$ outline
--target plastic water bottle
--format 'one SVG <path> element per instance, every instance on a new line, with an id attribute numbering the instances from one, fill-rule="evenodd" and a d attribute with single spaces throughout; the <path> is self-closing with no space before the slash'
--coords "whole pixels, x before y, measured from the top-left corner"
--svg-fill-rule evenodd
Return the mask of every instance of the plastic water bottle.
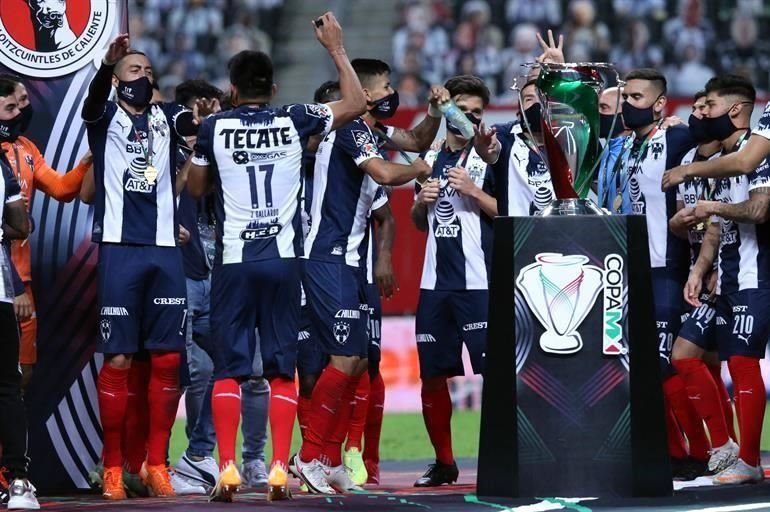
<path id="1" fill-rule="evenodd" d="M 474 126 L 467 118 L 464 112 L 460 110 L 454 101 L 451 100 L 447 102 L 439 104 L 438 108 L 444 116 L 452 125 L 460 130 L 464 138 L 469 139 L 474 136 Z"/>

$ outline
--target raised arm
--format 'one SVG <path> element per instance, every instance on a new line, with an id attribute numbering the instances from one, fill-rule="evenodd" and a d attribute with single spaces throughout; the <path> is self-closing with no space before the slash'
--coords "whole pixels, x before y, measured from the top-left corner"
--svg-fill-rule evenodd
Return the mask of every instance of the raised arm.
<path id="1" fill-rule="evenodd" d="M 709 217 L 713 215 L 738 222 L 757 224 L 762 224 L 768 221 L 770 217 L 770 187 L 759 187 L 750 191 L 748 200 L 743 201 L 739 203 L 729 204 L 716 201 L 699 201 L 696 206 L 695 213 L 695 217 L 700 218 Z"/>
<path id="2" fill-rule="evenodd" d="M 442 116 L 438 109 L 438 105 L 452 99 L 449 93 L 444 87 L 434 85 L 431 89 L 429 100 L 430 106 L 428 113 L 418 125 L 411 129 L 407 129 L 395 128 L 390 138 L 398 147 L 393 149 L 399 149 L 404 151 L 420 153 L 429 150 L 435 138 L 441 123 Z"/>
<path id="3" fill-rule="evenodd" d="M 391 185 L 393 186 L 402 185 L 418 177 L 430 175 L 431 169 L 424 160 L 418 158 L 410 165 L 406 165 L 395 163 L 379 158 L 370 158 L 362 163 L 359 167 L 373 178 L 379 185 Z"/>
<path id="4" fill-rule="evenodd" d="M 94 76 L 89 87 L 89 92 L 84 102 L 81 114 L 85 122 L 95 122 L 103 117 L 111 89 L 111 83 L 115 65 L 119 60 L 127 54 L 129 47 L 129 38 L 128 34 L 121 34 L 112 41 L 103 59 L 100 67 Z"/>

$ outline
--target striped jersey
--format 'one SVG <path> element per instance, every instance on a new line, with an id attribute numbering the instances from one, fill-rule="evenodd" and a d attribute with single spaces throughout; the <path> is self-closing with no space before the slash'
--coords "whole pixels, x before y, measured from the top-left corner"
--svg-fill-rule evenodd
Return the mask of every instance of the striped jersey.
<path id="1" fill-rule="evenodd" d="M 374 266 L 377 256 L 376 242 L 374 225 L 373 212 L 385 206 L 388 202 L 388 196 L 383 186 L 379 186 L 376 191 L 367 221 L 368 222 L 367 233 L 365 241 L 362 245 L 365 249 L 365 259 L 367 283 L 374 284 Z"/>
<path id="2" fill-rule="evenodd" d="M 0 179 L 0 219 L 4 219 L 4 209 L 6 204 L 17 201 L 22 200 L 21 190 L 20 186 L 13 172 L 4 155 L 0 152 L 0 172 L 2 172 L 2 179 Z M 5 249 L 0 246 L 0 302 L 10 303 L 13 302 L 15 296 L 12 277 L 11 260 Z M 2 227 L 0 227 L 0 243 L 3 239 L 3 234 Z"/>
<path id="3" fill-rule="evenodd" d="M 492 172 L 472 147 L 452 152 L 444 145 L 440 151 L 431 150 L 425 156 L 425 160 L 433 169 L 432 177 L 440 182 L 439 198 L 427 207 L 428 234 L 420 289 L 433 290 L 482 290 L 488 288 L 488 274 L 491 257 L 492 220 L 482 212 L 477 201 L 458 192 L 448 183 L 448 171 L 454 167 L 464 167 L 476 185 L 494 197 L 495 184 Z"/>
<path id="4" fill-rule="evenodd" d="M 501 144 L 501 151 L 497 161 L 490 166 L 494 176 L 499 216 L 528 216 L 536 214 L 550 204 L 555 198 L 550 174 L 545 163 L 525 137 L 518 122 L 496 125 L 498 139 Z"/>
<path id="5" fill-rule="evenodd" d="M 770 223 L 758 224 L 744 223 L 722 218 L 717 218 L 721 225 L 717 294 L 726 295 L 745 289 L 770 288 Z M 749 199 L 751 191 L 758 188 L 770 186 L 770 159 L 766 159 L 760 166 L 749 174 L 716 180 L 714 194 L 717 201 L 730 204 L 740 203 Z M 747 139 L 741 144 L 740 151 L 745 145 Z"/>
<path id="6" fill-rule="evenodd" d="M 180 105 L 168 103 L 151 105 L 144 113 L 134 116 L 113 102 L 107 102 L 103 114 L 96 120 L 86 122 L 89 143 L 93 156 L 95 186 L 94 217 L 91 239 L 95 242 L 175 247 L 178 229 L 176 218 L 175 189 L 177 145 L 181 140 L 176 130 L 176 118 L 187 109 Z M 155 179 L 147 178 L 148 158 L 157 172 Z"/>
<path id="7" fill-rule="evenodd" d="M 367 233 L 368 216 L 379 185 L 358 166 L 372 158 L 382 158 L 376 137 L 363 119 L 358 118 L 329 134 L 320 144 L 317 152 L 314 173 L 311 215 L 312 223 L 305 245 L 305 258 L 322 261 L 342 263 L 355 267 L 361 267 L 361 248 Z"/>
<path id="8" fill-rule="evenodd" d="M 672 188 L 663 193 L 661 185 L 663 173 L 667 170 L 679 165 L 685 155 L 694 145 L 687 128 L 682 126 L 675 126 L 668 129 L 657 129 L 645 145 L 644 139 L 632 138 L 629 142 L 630 147 L 621 155 L 623 176 L 627 176 L 632 214 L 646 215 L 651 268 L 687 269 L 689 265 L 689 249 L 687 241 L 680 239 L 672 234 L 668 227 L 668 221 L 676 212 L 676 189 Z"/>
<path id="9" fill-rule="evenodd" d="M 684 182 L 679 185 L 677 191 L 677 200 L 683 203 L 686 208 L 694 208 L 699 200 L 713 200 L 713 181 L 706 178 L 695 178 Z M 693 266 L 698 257 L 705 233 L 705 228 L 706 224 L 701 224 L 691 227 L 688 231 L 688 240 L 690 247 L 690 265 Z M 719 151 L 709 158 L 703 156 L 698 153 L 697 147 L 690 150 L 681 161 L 681 165 L 687 165 L 694 162 L 702 161 L 719 156 Z"/>
<path id="10" fill-rule="evenodd" d="M 332 126 L 333 116 L 330 107 L 320 104 L 296 104 L 281 108 L 270 108 L 266 106 L 243 106 L 208 117 L 201 126 L 195 148 L 193 164 L 210 167 L 215 183 L 215 209 L 217 246 L 215 264 L 227 264 L 278 258 L 294 258 L 302 254 L 302 232 L 299 202 L 302 186 L 303 148 L 308 136 L 328 133 Z"/>

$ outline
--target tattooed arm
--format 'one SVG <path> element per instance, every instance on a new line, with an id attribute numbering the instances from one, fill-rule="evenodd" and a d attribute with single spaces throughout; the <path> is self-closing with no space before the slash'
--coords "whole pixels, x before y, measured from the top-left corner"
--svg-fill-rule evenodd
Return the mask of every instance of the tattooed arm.
<path id="1" fill-rule="evenodd" d="M 715 201 L 698 201 L 696 208 L 696 212 L 708 213 L 708 216 L 714 215 L 737 222 L 759 224 L 767 222 L 770 218 L 770 186 L 763 186 L 750 191 L 748 200 L 733 204 L 727 204 Z M 695 217 L 701 217 L 697 213 Z"/>

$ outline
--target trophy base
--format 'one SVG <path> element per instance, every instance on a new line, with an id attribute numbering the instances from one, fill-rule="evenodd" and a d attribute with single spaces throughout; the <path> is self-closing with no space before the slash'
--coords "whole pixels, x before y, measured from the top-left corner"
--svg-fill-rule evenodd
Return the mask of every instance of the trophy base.
<path id="1" fill-rule="evenodd" d="M 577 199 L 572 198 L 568 199 L 557 199 L 553 201 L 545 208 L 540 212 L 540 216 L 563 216 L 586 215 L 606 215 L 608 214 L 589 199 Z"/>

